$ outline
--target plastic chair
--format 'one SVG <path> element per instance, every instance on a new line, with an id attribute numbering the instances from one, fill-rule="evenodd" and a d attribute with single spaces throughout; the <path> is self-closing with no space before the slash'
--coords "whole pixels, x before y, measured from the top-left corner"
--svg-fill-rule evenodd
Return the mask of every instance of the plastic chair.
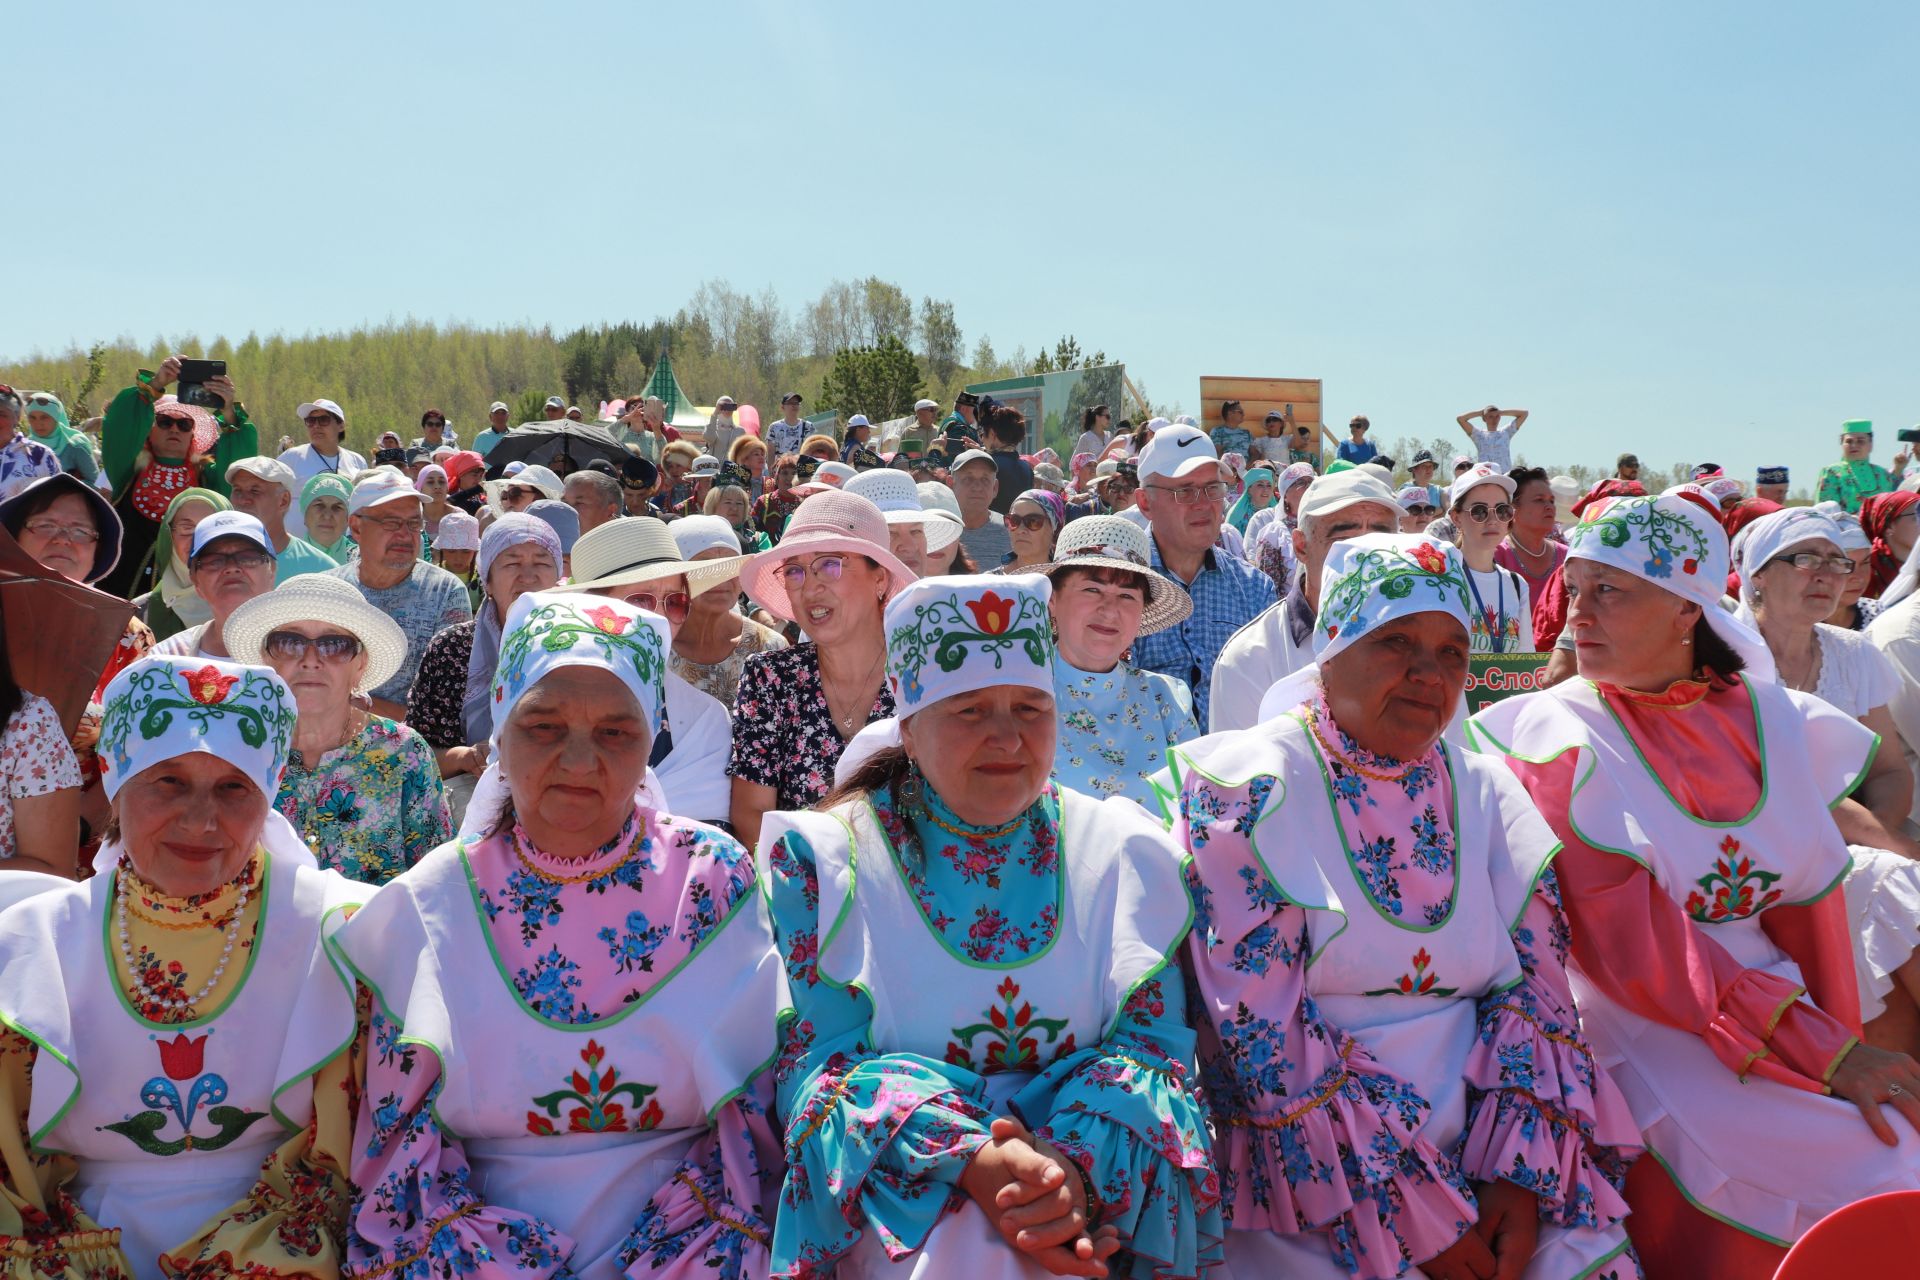
<path id="1" fill-rule="evenodd" d="M 1920 1190 L 1882 1194 L 1847 1206 L 1822 1219 L 1794 1245 L 1774 1275 L 1774 1280 L 1889 1280 L 1920 1275 Z"/>

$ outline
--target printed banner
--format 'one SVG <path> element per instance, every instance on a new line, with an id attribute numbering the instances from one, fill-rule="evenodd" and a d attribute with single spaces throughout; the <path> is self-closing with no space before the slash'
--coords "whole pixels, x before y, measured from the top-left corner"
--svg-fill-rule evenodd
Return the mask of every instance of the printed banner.
<path id="1" fill-rule="evenodd" d="M 1509 697 L 1534 691 L 1551 655 L 1548 651 L 1517 653 L 1478 653 L 1471 655 L 1465 696 L 1467 713 L 1471 715 L 1491 704 Z"/>

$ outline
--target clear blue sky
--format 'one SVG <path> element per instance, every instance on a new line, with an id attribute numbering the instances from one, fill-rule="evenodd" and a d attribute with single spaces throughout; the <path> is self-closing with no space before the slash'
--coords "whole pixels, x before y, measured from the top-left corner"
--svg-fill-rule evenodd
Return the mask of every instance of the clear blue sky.
<path id="1" fill-rule="evenodd" d="M 0 352 L 14 356 L 116 334 L 302 332 L 402 317 L 569 325 L 670 312 L 708 277 L 800 302 L 834 279 L 876 275 L 955 303 L 969 345 L 985 331 L 1002 352 L 1069 333 L 1126 361 L 1155 397 L 1195 407 L 1201 373 L 1321 376 L 1331 420 L 1366 411 L 1383 437 L 1450 430 L 1453 413 L 1493 400 L 1534 411 L 1520 446 L 1540 460 L 1609 462 L 1624 447 L 1655 464 L 1712 457 L 1749 478 L 1755 462 L 1787 461 L 1807 484 L 1846 417 L 1875 418 L 1885 462 L 1897 427 L 1920 422 L 1916 7 L 1909 5 L 1200 5 L 767 3 L 388 3 L 373 5 L 29 5 L 10 15 L 9 46 L 22 51 L 0 136 L 12 175 Z"/>

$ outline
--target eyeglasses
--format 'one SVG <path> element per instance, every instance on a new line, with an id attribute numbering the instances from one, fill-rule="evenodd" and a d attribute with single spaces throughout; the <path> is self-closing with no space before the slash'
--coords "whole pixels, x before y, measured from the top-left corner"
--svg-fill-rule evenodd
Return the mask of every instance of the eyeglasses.
<path id="1" fill-rule="evenodd" d="M 404 534 L 409 533 L 417 535 L 423 532 L 425 528 L 424 518 L 375 517 L 362 516 L 362 520 L 392 534 Z"/>
<path id="2" fill-rule="evenodd" d="M 99 541 L 101 534 L 91 525 L 69 525 L 51 521 L 37 519 L 26 522 L 24 531 L 49 542 L 63 540 L 78 545 L 90 545 Z"/>
<path id="3" fill-rule="evenodd" d="M 263 654 L 272 661 L 289 661 L 303 658 L 310 652 L 316 654 L 324 661 L 334 663 L 348 661 L 360 654 L 363 646 L 357 638 L 349 634 L 329 633 L 313 637 L 290 631 L 279 630 L 268 633 L 263 642 Z"/>
<path id="4" fill-rule="evenodd" d="M 1179 505 L 1191 505 L 1202 502 L 1217 503 L 1223 500 L 1227 492 L 1227 487 L 1224 483 L 1215 482 L 1198 486 L 1177 488 L 1168 486 L 1146 485 L 1148 489 L 1154 492 L 1167 494 L 1173 502 Z"/>
<path id="5" fill-rule="evenodd" d="M 195 573 L 204 570 L 217 573 L 233 567 L 248 572 L 273 562 L 273 557 L 260 550 L 244 550 L 228 553 L 203 552 L 192 559 L 191 568 Z"/>
<path id="6" fill-rule="evenodd" d="M 1515 508 L 1504 502 L 1490 506 L 1483 502 L 1463 508 L 1461 514 L 1476 523 L 1485 523 L 1491 518 L 1501 521 L 1509 521 L 1513 516 Z"/>
<path id="7" fill-rule="evenodd" d="M 154 425 L 161 430 L 191 432 L 195 425 L 193 419 L 168 415 L 163 416 L 157 415 L 154 420 Z"/>
<path id="8" fill-rule="evenodd" d="M 510 486 L 503 489 L 502 497 L 509 500 L 534 499 L 537 495 L 537 490 L 516 486 Z"/>
<path id="9" fill-rule="evenodd" d="M 1043 514 L 1036 514 L 1021 516 L 1009 514 L 1005 519 L 1006 525 L 1011 529 L 1016 528 L 1031 532 L 1038 532 L 1051 526 L 1051 520 Z"/>
<path id="10" fill-rule="evenodd" d="M 796 561 L 786 563 L 779 570 L 780 579 L 789 592 L 796 590 L 803 586 L 810 573 L 823 582 L 836 583 L 841 580 L 847 558 L 839 555 L 824 555 L 816 558 L 809 564 L 803 565 Z"/>
<path id="11" fill-rule="evenodd" d="M 304 420 L 305 424 L 309 426 L 333 424 L 334 420 L 331 415 L 323 413 L 315 413 L 307 416 Z"/>
<path id="12" fill-rule="evenodd" d="M 636 591 L 620 597 L 624 602 L 637 608 L 673 619 L 685 617 L 689 613 L 691 597 L 687 592 L 672 592 L 663 596 L 653 591 Z"/>
<path id="13" fill-rule="evenodd" d="M 1769 566 L 1784 564 L 1804 573 L 1825 571 L 1838 575 L 1848 575 L 1856 568 L 1858 561 L 1843 555 L 1829 556 L 1809 552 L 1779 556 L 1769 562 Z"/>

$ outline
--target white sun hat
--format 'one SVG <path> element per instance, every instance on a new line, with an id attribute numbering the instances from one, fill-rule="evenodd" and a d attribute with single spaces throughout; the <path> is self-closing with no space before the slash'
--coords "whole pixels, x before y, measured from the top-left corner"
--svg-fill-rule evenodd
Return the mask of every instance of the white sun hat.
<path id="1" fill-rule="evenodd" d="M 351 582 L 325 574 L 302 574 L 236 608 L 224 627 L 224 640 L 236 660 L 253 665 L 270 665 L 263 651 L 268 634 L 294 623 L 321 623 L 355 636 L 367 655 L 367 666 L 358 686 L 365 691 L 384 685 L 402 668 L 407 652 L 406 634 L 382 611 L 368 602 Z"/>
<path id="2" fill-rule="evenodd" d="M 931 518 L 926 526 L 928 551 L 940 551 L 958 541 L 964 532 L 964 524 L 955 495 L 949 486 L 935 481 L 922 481 L 915 485 L 923 509 Z"/>

